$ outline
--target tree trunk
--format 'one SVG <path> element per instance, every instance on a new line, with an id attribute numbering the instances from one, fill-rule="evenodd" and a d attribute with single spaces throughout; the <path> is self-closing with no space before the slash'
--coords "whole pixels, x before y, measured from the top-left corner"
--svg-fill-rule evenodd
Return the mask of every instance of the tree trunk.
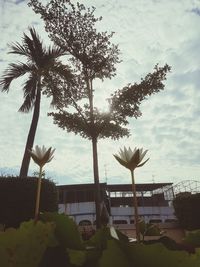
<path id="1" fill-rule="evenodd" d="M 41 97 L 40 82 L 37 87 L 37 91 L 36 98 L 35 102 L 33 115 L 31 124 L 28 135 L 25 149 L 20 171 L 19 177 L 23 178 L 27 177 L 28 173 L 29 166 L 31 157 L 29 151 L 27 150 L 31 150 L 33 146 L 36 131 L 39 117 L 40 109 L 40 101 Z"/>
<path id="2" fill-rule="evenodd" d="M 93 172 L 94 176 L 95 194 L 95 199 L 96 219 L 96 227 L 98 230 L 101 226 L 101 196 L 99 180 L 98 160 L 97 145 L 97 136 L 95 130 L 94 119 L 94 115 L 93 96 L 93 90 L 92 79 L 89 79 L 88 77 L 88 73 L 85 73 L 85 79 L 87 87 L 88 93 L 89 104 L 90 110 L 90 120 L 91 118 L 90 127 L 90 131 L 92 140 L 93 158 Z"/>
<path id="3" fill-rule="evenodd" d="M 94 138 L 93 136 L 92 140 L 93 156 L 93 171 L 94 175 L 95 193 L 95 198 L 96 216 L 96 226 L 98 230 L 101 226 L 101 222 L 100 218 L 101 214 L 101 196 L 99 180 L 98 162 L 97 147 L 97 138 Z"/>

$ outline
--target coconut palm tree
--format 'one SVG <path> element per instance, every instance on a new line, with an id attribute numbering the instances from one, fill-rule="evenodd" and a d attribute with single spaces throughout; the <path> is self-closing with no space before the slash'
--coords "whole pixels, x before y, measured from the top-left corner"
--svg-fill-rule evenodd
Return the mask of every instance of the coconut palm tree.
<path id="1" fill-rule="evenodd" d="M 52 96 L 52 105 L 57 105 L 61 97 L 61 94 L 57 88 L 45 89 L 44 82 L 45 79 L 51 78 L 51 73 L 53 72 L 62 73 L 69 81 L 71 76 L 70 68 L 62 64 L 58 59 L 60 56 L 64 55 L 64 51 L 60 48 L 53 45 L 54 46 L 45 47 L 39 37 L 34 28 L 29 28 L 30 37 L 24 33 L 22 40 L 22 44 L 18 43 L 14 43 L 10 45 L 10 53 L 19 55 L 25 57 L 26 61 L 25 63 L 21 62 L 13 63 L 8 66 L 0 80 L 0 90 L 3 92 L 8 92 L 10 88 L 12 81 L 24 75 L 28 75 L 26 80 L 22 87 L 24 94 L 24 101 L 18 111 L 27 113 L 33 109 L 33 114 L 31 123 L 28 135 L 23 158 L 22 162 L 19 177 L 27 177 L 30 160 L 30 154 L 28 150 L 31 150 L 33 146 L 36 131 L 40 112 L 41 95 L 42 91 L 48 95 L 46 96 Z"/>

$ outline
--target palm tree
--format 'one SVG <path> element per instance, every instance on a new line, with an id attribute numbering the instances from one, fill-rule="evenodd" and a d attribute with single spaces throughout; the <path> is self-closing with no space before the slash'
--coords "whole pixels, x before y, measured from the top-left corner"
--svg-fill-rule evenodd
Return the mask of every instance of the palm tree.
<path id="1" fill-rule="evenodd" d="M 45 93 L 49 96 L 52 96 L 52 105 L 57 105 L 61 97 L 61 93 L 59 92 L 58 88 L 45 89 L 44 82 L 45 79 L 51 78 L 51 73 L 54 72 L 60 73 L 66 77 L 70 81 L 71 74 L 70 69 L 62 64 L 58 59 L 60 56 L 64 55 L 64 51 L 60 48 L 54 46 L 45 47 L 42 43 L 39 36 L 36 32 L 34 28 L 29 28 L 30 33 L 30 37 L 24 33 L 22 40 L 22 44 L 16 43 L 11 44 L 9 53 L 16 54 L 26 57 L 26 63 L 20 62 L 10 64 L 8 68 L 5 71 L 0 81 L 0 90 L 3 92 L 8 92 L 12 81 L 26 74 L 28 75 L 28 77 L 23 85 L 24 99 L 23 103 L 19 109 L 20 112 L 30 112 L 33 108 L 33 114 L 31 124 L 28 135 L 23 158 L 22 162 L 19 177 L 27 177 L 30 160 L 30 155 L 29 151 L 33 146 L 36 131 L 40 112 L 41 92 Z"/>

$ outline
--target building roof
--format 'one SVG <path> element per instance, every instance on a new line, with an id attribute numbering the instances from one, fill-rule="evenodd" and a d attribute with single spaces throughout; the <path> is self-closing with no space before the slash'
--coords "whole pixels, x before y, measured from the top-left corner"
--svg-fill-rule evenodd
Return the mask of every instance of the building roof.
<path id="1" fill-rule="evenodd" d="M 168 186 L 172 186 L 172 183 L 145 183 L 141 184 L 136 184 L 136 190 L 137 192 L 146 191 L 151 191 L 159 189 L 163 189 L 161 188 Z M 132 191 L 132 184 L 114 184 L 110 185 L 107 185 L 107 187 L 108 191 L 113 192 L 125 192 Z"/>
<path id="2" fill-rule="evenodd" d="M 75 191 L 73 190 L 77 191 L 88 190 L 93 190 L 95 185 L 93 184 L 95 183 L 89 183 L 87 184 L 78 184 L 62 185 L 58 185 L 57 188 L 61 190 L 64 189 L 62 190 L 71 191 Z M 100 183 L 100 187 L 102 188 L 106 188 L 107 187 L 106 183 Z"/>
<path id="3" fill-rule="evenodd" d="M 151 191 L 164 188 L 165 187 L 172 186 L 173 183 L 143 183 L 139 184 L 136 184 L 136 190 L 137 192 L 146 191 Z M 127 192 L 132 191 L 132 184 L 112 184 L 100 183 L 100 187 L 103 189 L 105 189 L 110 192 Z M 92 183 L 88 184 L 81 184 L 63 185 L 57 185 L 58 189 L 67 191 L 92 190 L 93 190 L 95 185 Z"/>

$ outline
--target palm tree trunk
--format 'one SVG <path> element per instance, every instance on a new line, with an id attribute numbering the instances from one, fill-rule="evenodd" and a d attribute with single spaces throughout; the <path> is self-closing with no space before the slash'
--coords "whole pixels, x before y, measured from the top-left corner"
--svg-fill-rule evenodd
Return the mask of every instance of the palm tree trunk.
<path id="1" fill-rule="evenodd" d="M 101 213 L 101 196 L 99 180 L 98 162 L 97 145 L 97 138 L 95 137 L 92 138 L 93 157 L 93 171 L 94 175 L 95 193 L 95 198 L 96 216 L 96 226 L 98 230 L 101 226 L 101 219 L 100 221 Z"/>
<path id="2" fill-rule="evenodd" d="M 31 124 L 28 135 L 25 149 L 20 171 L 19 177 L 22 178 L 23 178 L 27 177 L 28 173 L 29 166 L 31 157 L 29 152 L 28 150 L 32 149 L 34 141 L 39 117 L 40 109 L 41 90 L 40 89 L 40 83 L 39 81 L 37 88 L 36 100 L 35 101 L 34 110 Z"/>

